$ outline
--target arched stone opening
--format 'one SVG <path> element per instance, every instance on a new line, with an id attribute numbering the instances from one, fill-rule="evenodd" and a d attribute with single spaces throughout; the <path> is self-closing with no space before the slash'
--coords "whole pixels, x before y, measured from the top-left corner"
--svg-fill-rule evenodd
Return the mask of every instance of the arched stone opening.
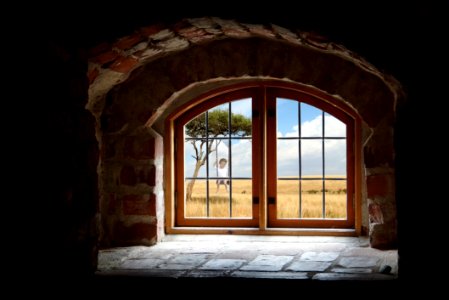
<path id="1" fill-rule="evenodd" d="M 242 82 L 271 79 L 310 86 L 330 95 L 351 106 L 363 119 L 363 157 L 366 189 L 362 198 L 362 224 L 369 233 L 372 247 L 393 247 L 396 243 L 396 207 L 395 200 L 393 128 L 397 103 L 403 100 L 403 94 L 399 85 L 394 79 L 381 73 L 361 58 L 341 46 L 327 41 L 320 37 L 306 33 L 297 33 L 275 26 L 251 25 L 213 18 L 182 21 L 169 28 L 154 26 L 142 28 L 132 35 L 121 39 L 112 45 L 102 45 L 92 50 L 89 68 L 90 87 L 88 108 L 97 119 L 97 137 L 101 150 L 99 173 L 102 228 L 101 242 L 106 245 L 153 244 L 161 238 L 164 231 L 163 150 L 164 119 L 176 108 L 202 94 L 218 88 Z"/>

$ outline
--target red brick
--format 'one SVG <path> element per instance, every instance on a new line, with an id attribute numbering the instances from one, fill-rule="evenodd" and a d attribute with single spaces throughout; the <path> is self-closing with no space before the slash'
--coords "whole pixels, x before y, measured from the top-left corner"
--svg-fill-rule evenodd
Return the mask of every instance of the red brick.
<path id="1" fill-rule="evenodd" d="M 144 39 L 141 35 L 136 33 L 136 34 L 126 37 L 123 38 L 118 41 L 114 44 L 114 48 L 115 47 L 122 50 L 126 50 L 133 47 L 135 45 Z"/>
<path id="2" fill-rule="evenodd" d="M 147 37 L 154 34 L 159 32 L 165 28 L 164 26 L 160 24 L 158 24 L 154 25 L 140 28 L 140 30 L 139 30 L 142 35 Z"/>
<path id="3" fill-rule="evenodd" d="M 155 224 L 141 223 L 137 223 L 132 225 L 128 227 L 122 223 L 118 223 L 115 227 L 115 236 L 117 240 L 124 243 L 129 242 L 129 243 L 144 239 L 149 240 L 156 238 L 157 234 L 157 225 Z"/>
<path id="4" fill-rule="evenodd" d="M 89 84 L 90 84 L 96 79 L 99 74 L 99 72 L 98 68 L 96 68 L 92 69 L 88 74 L 88 76 Z"/>
<path id="5" fill-rule="evenodd" d="M 387 196 L 390 192 L 388 179 L 388 175 L 373 175 L 367 177 L 367 187 L 368 197 L 371 198 L 375 196 Z"/>
<path id="6" fill-rule="evenodd" d="M 112 50 L 109 51 L 104 53 L 103 53 L 93 58 L 92 61 L 93 61 L 101 65 L 105 65 L 104 64 L 114 61 L 120 55 L 116 52 Z"/>
<path id="7" fill-rule="evenodd" d="M 135 172 L 134 168 L 130 166 L 126 166 L 122 168 L 120 175 L 120 180 L 121 184 L 133 186 L 136 185 L 137 181 L 136 173 Z"/>
<path id="8" fill-rule="evenodd" d="M 123 197 L 122 201 L 123 213 L 125 215 L 146 215 L 155 216 L 155 202 L 151 200 L 150 195 L 128 195 Z M 151 209 L 153 205 L 154 209 Z"/>
<path id="9" fill-rule="evenodd" d="M 109 68 L 112 70 L 117 72 L 126 73 L 128 72 L 137 64 L 138 60 L 134 58 L 130 57 L 119 57 Z"/>
<path id="10" fill-rule="evenodd" d="M 139 137 L 129 137 L 125 140 L 124 153 L 125 157 L 137 159 L 153 159 L 155 154 L 155 142 L 153 138 L 148 138 L 140 140 Z"/>

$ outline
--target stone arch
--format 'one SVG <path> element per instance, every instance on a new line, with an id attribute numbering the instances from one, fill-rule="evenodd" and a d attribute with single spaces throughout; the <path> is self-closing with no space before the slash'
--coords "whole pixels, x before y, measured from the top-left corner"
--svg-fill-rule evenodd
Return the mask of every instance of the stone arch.
<path id="1" fill-rule="evenodd" d="M 382 73 L 363 59 L 341 46 L 309 33 L 295 32 L 274 25 L 268 26 L 245 24 L 216 18 L 187 19 L 170 27 L 151 26 L 139 29 L 135 33 L 112 44 L 103 44 L 91 50 L 88 75 L 90 82 L 88 108 L 97 119 L 97 136 L 101 148 L 100 171 L 100 198 L 103 234 L 101 240 L 106 244 L 152 244 L 162 237 L 164 225 L 162 159 L 162 137 L 165 117 L 177 107 L 201 94 L 217 88 L 240 82 L 271 79 L 308 85 L 327 93 L 351 106 L 362 117 L 364 124 L 364 156 L 366 183 L 365 225 L 369 232 L 373 246 L 390 247 L 396 243 L 396 213 L 394 191 L 394 159 L 393 128 L 396 106 L 404 97 L 399 83 L 393 78 Z"/>

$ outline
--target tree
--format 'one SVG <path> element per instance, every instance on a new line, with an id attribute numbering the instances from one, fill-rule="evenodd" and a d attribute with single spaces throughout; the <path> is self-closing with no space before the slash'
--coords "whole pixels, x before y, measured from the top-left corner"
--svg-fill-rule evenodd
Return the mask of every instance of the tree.
<path id="1" fill-rule="evenodd" d="M 229 125 L 228 127 L 229 117 L 228 110 L 218 109 L 207 112 L 208 120 L 207 129 L 208 137 L 208 141 L 206 141 L 206 123 L 205 121 L 206 113 L 204 113 L 192 120 L 185 126 L 185 134 L 190 137 L 195 139 L 190 140 L 195 152 L 192 156 L 196 162 L 192 178 L 187 185 L 186 194 L 186 200 L 190 200 L 195 182 L 201 168 L 206 162 L 207 156 L 216 151 L 221 140 L 215 143 L 215 147 L 213 147 L 214 139 L 219 136 L 229 136 Z M 251 134 L 252 124 L 250 119 L 241 114 L 237 114 L 231 113 L 231 125 L 230 132 L 232 136 L 247 136 Z"/>

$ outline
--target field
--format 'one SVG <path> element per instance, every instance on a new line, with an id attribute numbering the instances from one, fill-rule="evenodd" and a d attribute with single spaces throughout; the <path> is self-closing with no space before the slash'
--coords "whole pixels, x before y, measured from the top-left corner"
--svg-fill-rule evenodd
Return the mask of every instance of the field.
<path id="1" fill-rule="evenodd" d="M 278 180 L 277 213 L 277 218 L 300 218 L 299 201 L 299 181 L 295 180 Z M 322 180 L 304 180 L 301 184 L 301 218 L 323 218 L 323 213 L 322 199 L 323 201 Z M 346 181 L 342 180 L 336 181 L 326 180 L 325 193 L 325 218 L 346 218 Z M 232 218 L 240 218 L 251 217 L 252 203 L 252 185 L 250 180 L 233 180 L 232 185 Z M 209 217 L 221 218 L 226 217 L 230 217 L 230 207 L 229 192 L 226 192 L 224 185 L 220 185 L 218 192 L 215 180 L 209 180 Z M 192 196 L 192 200 L 186 202 L 186 217 L 206 217 L 206 181 L 196 180 L 193 190 Z"/>

